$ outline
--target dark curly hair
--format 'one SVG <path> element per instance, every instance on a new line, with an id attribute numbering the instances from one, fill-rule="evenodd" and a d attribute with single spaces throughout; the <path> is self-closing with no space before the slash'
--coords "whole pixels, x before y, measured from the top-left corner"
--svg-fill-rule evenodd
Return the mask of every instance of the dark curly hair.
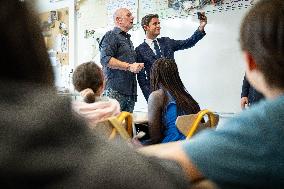
<path id="1" fill-rule="evenodd" d="M 147 26 L 149 26 L 149 24 L 153 17 L 154 18 L 159 18 L 158 14 L 149 14 L 145 16 L 144 16 L 141 21 L 141 25 L 146 35 L 146 30 L 144 28 L 145 24 Z"/>
<path id="2" fill-rule="evenodd" d="M 102 85 L 103 85 L 104 79 L 103 73 L 100 67 L 95 63 L 91 61 L 92 62 L 87 62 L 80 65 L 76 68 L 73 74 L 73 84 L 76 90 L 80 92 L 81 91 L 87 88 L 91 88 L 95 94 L 97 92 Z"/>
<path id="3" fill-rule="evenodd" d="M 276 87 L 284 88 L 284 0 L 261 0 L 249 11 L 245 17 L 241 26 L 240 35 L 240 42 L 242 50 L 249 52 L 255 60 L 260 70 L 264 75 L 266 82 L 270 85 Z"/>
<path id="4" fill-rule="evenodd" d="M 154 91 L 162 88 L 165 92 L 169 92 L 172 95 L 176 102 L 177 106 L 178 115 L 187 114 L 194 114 L 199 112 L 200 108 L 198 104 L 188 92 L 184 86 L 179 75 L 178 68 L 176 64 L 174 59 L 171 59 L 161 58 L 156 60 L 152 66 L 151 71 L 150 77 L 151 85 L 151 89 Z M 164 105 L 163 109 L 165 109 L 166 102 Z"/>

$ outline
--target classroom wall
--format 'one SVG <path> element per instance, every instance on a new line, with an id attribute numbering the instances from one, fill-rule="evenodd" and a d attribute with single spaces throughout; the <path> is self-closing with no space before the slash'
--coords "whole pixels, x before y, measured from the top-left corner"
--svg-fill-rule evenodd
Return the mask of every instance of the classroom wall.
<path id="1" fill-rule="evenodd" d="M 76 44 L 75 40 L 76 36 L 75 30 L 77 26 L 76 26 L 75 3 L 76 0 L 66 0 L 51 2 L 48 0 L 28 0 L 35 8 L 35 9 L 39 14 L 40 15 L 46 13 L 50 11 L 55 10 L 67 9 L 68 11 L 68 64 L 59 64 L 53 65 L 54 74 L 55 76 L 55 84 L 60 91 L 62 91 L 66 92 L 72 90 L 73 87 L 71 81 L 72 74 L 71 73 L 76 65 L 77 53 Z"/>
<path id="2" fill-rule="evenodd" d="M 107 17 L 102 15 L 106 15 L 106 4 L 102 2 L 98 2 L 97 0 L 87 0 L 82 2 L 81 1 L 79 9 L 77 12 L 77 40 L 78 53 L 77 64 L 78 64 L 92 60 L 99 57 L 98 42 L 97 44 L 96 38 L 100 38 L 108 29 L 106 28 L 107 26 Z M 86 31 L 95 31 L 95 33 L 86 37 Z M 104 30 L 100 32 L 99 33 L 100 30 Z"/>

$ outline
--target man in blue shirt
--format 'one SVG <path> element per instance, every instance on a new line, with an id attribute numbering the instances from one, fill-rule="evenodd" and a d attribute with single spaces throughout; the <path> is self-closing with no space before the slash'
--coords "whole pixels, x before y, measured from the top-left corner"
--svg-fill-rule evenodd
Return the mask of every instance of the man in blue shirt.
<path id="1" fill-rule="evenodd" d="M 269 188 L 278 189 L 284 188 L 284 84 L 284 0 L 259 0 L 250 10 L 244 18 L 240 32 L 240 41 L 245 61 L 246 77 L 252 86 L 264 95 L 266 99 L 241 113 L 223 124 L 218 126 L 216 130 L 205 130 L 188 141 L 178 142 L 151 147 L 144 149 L 145 153 L 155 155 L 161 158 L 171 159 L 175 160 L 181 164 L 191 180 L 195 180 L 205 178 L 212 180 L 223 189 L 241 189 L 245 188 L 256 189 L 265 189 Z"/>
<path id="2" fill-rule="evenodd" d="M 160 34 L 160 29 L 161 29 L 160 25 L 159 16 L 156 14 L 148 14 L 142 18 L 141 25 L 146 34 L 146 38 L 143 43 L 138 46 L 135 50 L 137 55 L 137 62 L 144 62 L 144 70 L 143 70 L 137 74 L 137 79 L 144 96 L 147 102 L 150 94 L 152 92 L 150 88 L 150 73 L 152 65 L 157 59 L 162 57 L 170 59 L 174 59 L 174 53 L 175 51 L 187 49 L 192 47 L 201 39 L 205 36 L 204 28 L 207 23 L 207 18 L 203 13 L 200 20 L 200 26 L 191 37 L 185 40 L 175 40 L 168 37 L 157 38 Z"/>
<path id="3" fill-rule="evenodd" d="M 114 14 L 114 20 L 115 26 L 113 30 L 107 32 L 102 39 L 100 43 L 101 61 L 105 77 L 106 86 L 105 95 L 115 99 L 119 102 L 121 107 L 121 111 L 133 112 L 134 107 L 137 97 L 137 87 L 136 74 L 144 67 L 144 63 L 136 63 L 136 54 L 132 43 L 130 39 L 130 34 L 126 33 L 133 27 L 133 20 L 134 18 L 129 10 L 125 8 L 119 8 Z"/>

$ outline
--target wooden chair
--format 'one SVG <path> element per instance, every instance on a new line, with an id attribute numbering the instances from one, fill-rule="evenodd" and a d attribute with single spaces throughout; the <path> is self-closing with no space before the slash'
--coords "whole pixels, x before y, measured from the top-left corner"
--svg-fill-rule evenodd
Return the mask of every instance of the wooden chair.
<path id="1" fill-rule="evenodd" d="M 112 132 L 109 137 L 110 140 L 114 139 L 117 134 L 119 134 L 123 139 L 128 140 L 132 138 L 133 136 L 133 118 L 131 113 L 127 112 L 121 112 L 121 114 L 116 117 L 110 117 L 108 120 L 111 124 L 113 127 Z"/>
<path id="2" fill-rule="evenodd" d="M 117 116 L 115 116 L 111 117 L 104 121 L 97 124 L 96 125 L 93 130 L 95 131 L 93 132 L 99 132 L 103 135 L 110 140 L 115 140 L 113 139 L 121 138 L 124 140 L 128 140 L 132 138 L 133 136 L 133 118 L 131 113 L 127 112 L 122 112 Z"/>
<path id="3" fill-rule="evenodd" d="M 218 124 L 219 120 L 219 115 L 215 114 L 212 112 L 206 109 L 204 110 L 202 110 L 196 114 L 194 114 L 179 116 L 176 121 L 176 123 L 177 127 L 181 133 L 183 133 L 186 137 L 186 139 L 190 139 L 193 135 L 195 133 L 206 128 L 210 127 L 214 127 Z M 201 121 L 206 114 L 208 117 L 208 121 L 204 123 L 201 123 Z"/>

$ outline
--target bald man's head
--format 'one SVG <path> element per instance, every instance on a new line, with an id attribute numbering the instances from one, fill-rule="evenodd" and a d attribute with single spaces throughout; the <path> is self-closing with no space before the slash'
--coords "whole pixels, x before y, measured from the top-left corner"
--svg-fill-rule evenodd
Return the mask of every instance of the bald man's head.
<path id="1" fill-rule="evenodd" d="M 134 18 L 129 10 L 125 8 L 120 8 L 116 10 L 113 16 L 114 22 L 116 27 L 118 27 L 122 30 L 126 32 L 128 32 L 133 26 L 133 22 Z"/>

